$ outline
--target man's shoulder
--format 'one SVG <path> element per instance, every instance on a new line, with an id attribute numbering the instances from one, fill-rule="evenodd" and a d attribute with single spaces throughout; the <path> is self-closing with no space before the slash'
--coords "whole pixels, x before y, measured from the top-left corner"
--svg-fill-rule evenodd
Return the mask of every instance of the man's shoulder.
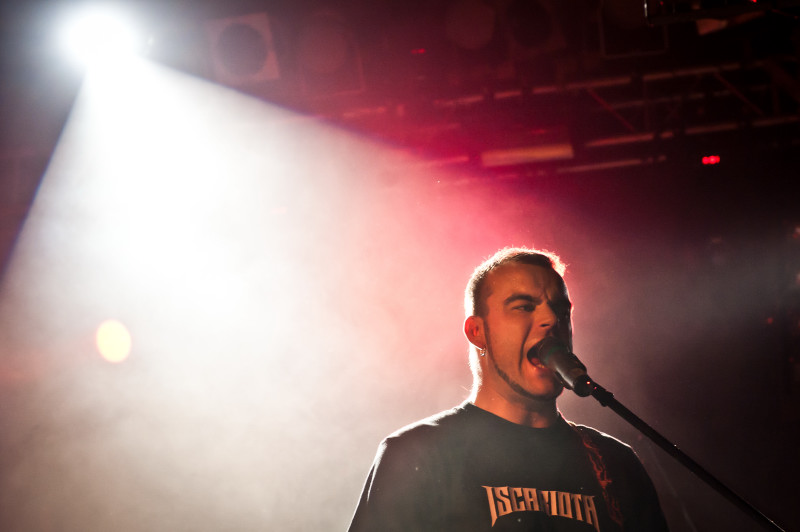
<path id="1" fill-rule="evenodd" d="M 614 452 L 618 454 L 636 456 L 631 446 L 623 441 L 611 435 L 589 426 L 569 422 L 578 433 L 585 437 L 602 451 L 610 452 Z"/>
<path id="2" fill-rule="evenodd" d="M 642 463 L 638 455 L 630 445 L 610 435 L 588 426 L 572 424 L 576 431 L 595 446 L 608 466 L 619 471 L 625 471 L 624 475 L 631 475 L 636 478 L 640 478 L 644 471 Z"/>
<path id="3" fill-rule="evenodd" d="M 462 441 L 475 431 L 474 414 L 466 403 L 419 420 L 405 426 L 388 435 L 381 444 L 384 449 L 389 448 L 410 450 L 414 448 L 424 448 L 429 450 L 433 447 L 449 447 L 455 442 Z"/>
<path id="4" fill-rule="evenodd" d="M 574 427 L 578 432 L 583 433 L 590 437 L 594 441 L 610 445 L 617 445 L 625 447 L 631 447 L 621 440 L 611 435 L 601 431 L 593 427 L 586 425 L 578 424 L 568 421 L 568 423 Z"/>
<path id="5" fill-rule="evenodd" d="M 591 427 L 573 424 L 574 429 L 598 449 L 601 459 L 600 466 L 604 468 L 603 463 L 608 467 L 612 489 L 622 504 L 622 512 L 631 523 L 624 528 L 634 530 L 666 530 L 668 529 L 658 502 L 658 497 L 651 480 L 641 461 L 631 446 L 616 438 Z"/>
<path id="6" fill-rule="evenodd" d="M 409 424 L 395 431 L 387 436 L 387 440 L 401 439 L 419 437 L 423 437 L 449 431 L 455 429 L 461 425 L 463 421 L 468 415 L 465 405 L 462 404 L 432 415 Z"/>

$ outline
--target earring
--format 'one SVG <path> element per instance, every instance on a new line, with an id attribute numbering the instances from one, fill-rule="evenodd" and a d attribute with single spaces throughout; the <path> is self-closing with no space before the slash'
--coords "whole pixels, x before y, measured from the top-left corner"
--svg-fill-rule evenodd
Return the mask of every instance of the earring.
<path id="1" fill-rule="evenodd" d="M 485 356 L 486 352 L 486 348 L 479 348 L 478 353 L 481 357 Z"/>

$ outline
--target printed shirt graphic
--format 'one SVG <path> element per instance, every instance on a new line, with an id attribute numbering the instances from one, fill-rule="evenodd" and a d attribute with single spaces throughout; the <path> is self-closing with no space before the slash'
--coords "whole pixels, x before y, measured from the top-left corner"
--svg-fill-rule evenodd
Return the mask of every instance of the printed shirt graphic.
<path id="1" fill-rule="evenodd" d="M 645 530 L 659 532 L 666 529 L 652 484 L 631 449 L 610 437 L 589 428 L 610 470 L 614 492 L 625 520 L 622 528 L 610 518 L 603 492 L 578 432 L 565 421 L 546 429 L 534 429 L 517 425 L 468 403 L 400 430 L 382 442 L 370 472 L 350 528 L 351 532 L 382 531 L 593 531 Z"/>
<path id="2" fill-rule="evenodd" d="M 564 492 L 536 490 L 532 488 L 510 487 L 496 487 L 482 486 L 486 489 L 493 528 L 498 518 L 516 512 L 541 512 L 549 516 L 567 518 L 592 525 L 600 532 L 600 527 L 595 505 L 594 496 Z"/>

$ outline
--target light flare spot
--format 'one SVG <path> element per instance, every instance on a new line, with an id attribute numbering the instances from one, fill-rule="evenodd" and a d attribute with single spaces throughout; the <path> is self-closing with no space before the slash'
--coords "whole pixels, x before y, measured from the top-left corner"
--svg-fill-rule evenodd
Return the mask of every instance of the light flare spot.
<path id="1" fill-rule="evenodd" d="M 120 322 L 116 320 L 105 320 L 98 328 L 96 334 L 96 344 L 99 352 L 106 361 L 113 363 L 119 363 L 127 359 L 131 351 L 132 339 L 128 329 Z"/>

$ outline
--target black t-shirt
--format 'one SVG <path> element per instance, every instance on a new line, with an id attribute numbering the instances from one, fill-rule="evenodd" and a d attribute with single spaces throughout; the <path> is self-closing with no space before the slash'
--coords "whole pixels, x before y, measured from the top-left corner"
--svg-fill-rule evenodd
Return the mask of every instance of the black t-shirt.
<path id="1" fill-rule="evenodd" d="M 652 483 L 630 447 L 591 428 L 571 425 L 562 419 L 549 428 L 537 429 L 512 423 L 466 402 L 460 406 L 404 428 L 388 437 L 381 443 L 350 527 L 350 532 L 429 531 L 591 531 L 608 532 L 621 530 L 659 532 L 667 529 Z M 602 459 L 593 461 L 584 438 L 599 452 Z M 604 492 L 598 480 L 611 480 Z M 613 513 L 624 524 L 621 528 L 612 517 Z M 619 511 L 609 510 L 616 503 Z"/>

